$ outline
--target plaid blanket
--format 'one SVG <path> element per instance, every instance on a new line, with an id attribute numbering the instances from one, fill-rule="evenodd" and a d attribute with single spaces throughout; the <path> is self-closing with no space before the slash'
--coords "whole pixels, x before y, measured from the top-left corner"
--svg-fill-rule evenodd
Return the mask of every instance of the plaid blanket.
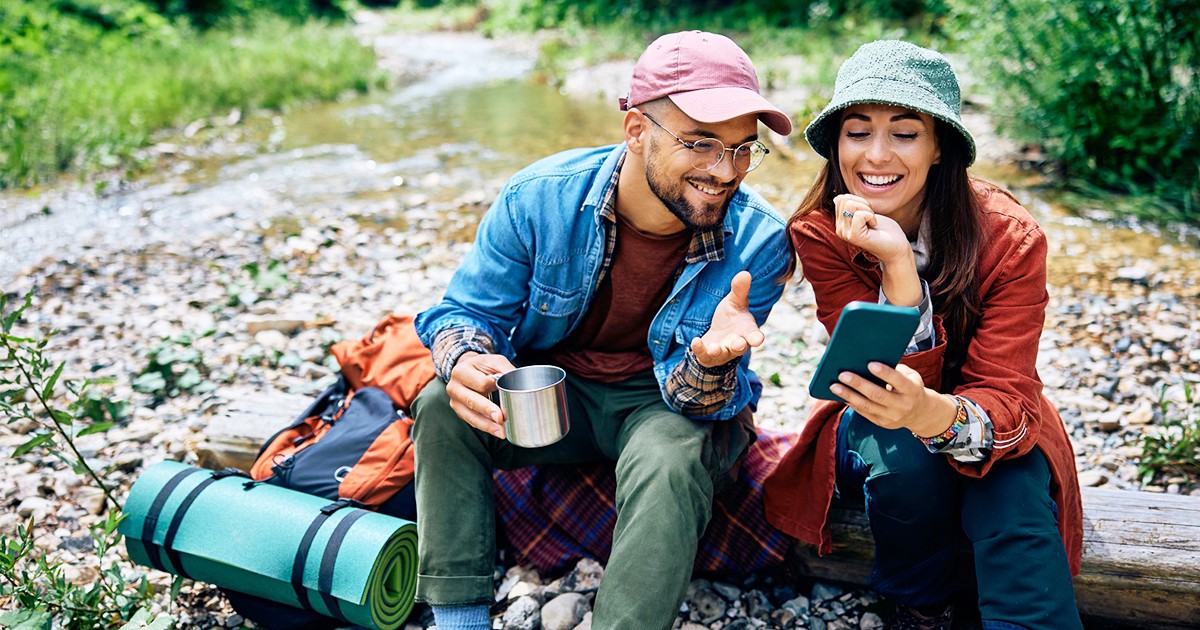
<path id="1" fill-rule="evenodd" d="M 529 467 L 511 471 L 496 471 L 495 478 L 497 515 L 502 525 L 501 544 L 506 544 L 520 562 L 533 565 L 544 573 L 560 572 L 580 558 L 590 557 L 606 563 L 610 553 L 615 520 L 615 466 L 611 463 L 586 465 Z M 714 503 L 713 516 L 700 543 L 695 565 L 696 572 L 749 572 L 782 563 L 792 539 L 767 523 L 763 506 L 762 481 L 788 450 L 795 438 L 794 434 L 759 431 L 759 437 L 751 446 L 742 464 L 736 481 L 719 495 Z"/>

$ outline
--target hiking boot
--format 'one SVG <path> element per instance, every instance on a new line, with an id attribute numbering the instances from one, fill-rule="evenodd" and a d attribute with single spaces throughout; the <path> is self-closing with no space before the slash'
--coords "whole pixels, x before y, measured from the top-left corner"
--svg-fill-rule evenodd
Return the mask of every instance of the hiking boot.
<path id="1" fill-rule="evenodd" d="M 953 603 L 946 603 L 917 607 L 913 606 L 897 605 L 895 614 L 890 623 L 886 626 L 888 630 L 950 630 L 953 614 Z"/>

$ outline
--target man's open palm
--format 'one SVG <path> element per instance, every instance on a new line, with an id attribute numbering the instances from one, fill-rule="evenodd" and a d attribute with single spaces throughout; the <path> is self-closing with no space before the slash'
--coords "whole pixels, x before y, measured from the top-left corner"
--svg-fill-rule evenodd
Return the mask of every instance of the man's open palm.
<path id="1" fill-rule="evenodd" d="M 758 347 L 764 342 L 764 336 L 749 309 L 749 294 L 752 278 L 749 272 L 741 271 L 731 280 L 731 291 L 718 305 L 714 313 L 710 328 L 702 337 L 694 338 L 691 343 L 691 348 L 702 366 L 711 367 L 722 365 L 743 355 L 752 347 Z"/>

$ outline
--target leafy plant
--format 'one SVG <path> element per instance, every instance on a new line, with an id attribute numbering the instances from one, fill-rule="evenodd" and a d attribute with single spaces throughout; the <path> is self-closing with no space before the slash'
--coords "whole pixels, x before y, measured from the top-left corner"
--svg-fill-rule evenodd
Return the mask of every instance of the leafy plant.
<path id="1" fill-rule="evenodd" d="M 1003 130 L 1020 140 L 1041 146 L 1075 188 L 1096 187 L 1111 192 L 1151 195 L 1159 199 L 1161 219 L 1183 217 L 1200 222 L 1200 64 L 1200 4 L 1192 0 L 1063 0 L 1055 3 L 1038 0 L 953 0 L 950 4 L 958 20 L 955 29 L 973 53 L 982 84 L 998 87 L 996 108 Z"/>
<path id="2" fill-rule="evenodd" d="M 1173 402 L 1168 397 L 1169 388 L 1165 385 L 1160 388 L 1158 406 L 1163 419 L 1161 432 L 1144 436 L 1142 440 L 1143 453 L 1138 465 L 1138 471 L 1144 484 L 1149 484 L 1158 477 L 1168 474 L 1183 475 L 1194 481 L 1200 478 L 1200 406 L 1197 402 L 1192 384 L 1186 380 L 1182 382 L 1183 403 Z"/>
<path id="3" fill-rule="evenodd" d="M 285 261 L 270 258 L 264 265 L 254 262 L 243 264 L 241 270 L 245 273 L 246 281 L 235 282 L 227 278 L 225 284 L 228 306 L 252 305 L 264 296 L 268 296 L 279 289 L 289 286 L 288 271 Z"/>
<path id="4" fill-rule="evenodd" d="M 0 294 L 0 348 L 4 352 L 0 365 L 0 416 L 9 424 L 25 422 L 36 426 L 31 437 L 14 450 L 13 457 L 21 457 L 37 449 L 45 450 L 96 483 L 111 506 L 106 519 L 90 530 L 96 555 L 102 561 L 121 538 L 117 530 L 122 515 L 112 491 L 74 444 L 77 437 L 105 431 L 129 413 L 127 404 L 96 393 L 92 381 L 61 380 L 66 363 L 55 364 L 45 352 L 54 331 L 38 338 L 22 336 L 13 331 L 33 300 L 29 293 L 21 306 L 9 313 L 8 296 Z M 151 614 L 146 605 L 153 597 L 148 583 L 140 580 L 128 581 L 116 561 L 108 563 L 85 585 L 68 578 L 64 561 L 56 560 L 38 548 L 34 520 L 18 524 L 15 537 L 0 534 L 0 601 L 16 605 L 18 610 L 0 613 L 0 627 L 47 630 L 52 627 L 79 628 L 170 627 L 174 620 L 168 616 Z M 73 398 L 65 410 L 53 405 L 60 383 Z M 141 626 L 128 626 L 137 619 Z"/>
<path id="5" fill-rule="evenodd" d="M 206 379 L 208 370 L 204 363 L 202 354 L 193 347 L 194 337 L 186 333 L 164 340 L 148 352 L 148 365 L 137 376 L 132 384 L 134 390 L 161 398 L 169 398 L 185 393 L 202 394 L 213 390 L 215 385 Z"/>

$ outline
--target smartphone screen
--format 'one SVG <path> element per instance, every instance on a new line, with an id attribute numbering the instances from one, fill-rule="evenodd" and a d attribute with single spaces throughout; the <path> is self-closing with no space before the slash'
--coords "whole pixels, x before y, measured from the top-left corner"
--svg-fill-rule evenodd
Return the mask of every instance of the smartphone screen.
<path id="1" fill-rule="evenodd" d="M 814 398 L 845 402 L 829 390 L 830 385 L 836 383 L 841 372 L 848 371 L 865 377 L 878 384 L 883 383 L 867 370 L 868 362 L 877 361 L 894 367 L 902 357 L 920 321 L 919 311 L 915 308 L 865 302 L 851 302 L 844 307 L 825 352 L 809 385 L 809 392 Z"/>

